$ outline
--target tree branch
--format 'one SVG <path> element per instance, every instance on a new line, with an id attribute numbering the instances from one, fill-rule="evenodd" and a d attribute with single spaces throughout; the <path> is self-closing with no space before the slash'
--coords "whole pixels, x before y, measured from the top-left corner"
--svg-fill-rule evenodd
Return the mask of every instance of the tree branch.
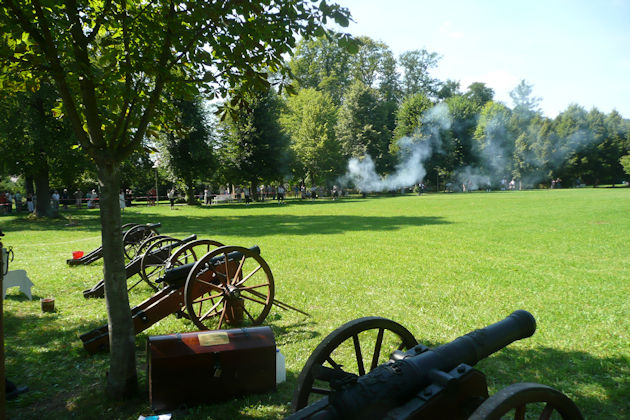
<path id="1" fill-rule="evenodd" d="M 66 0 L 66 14 L 71 23 L 70 28 L 70 32 L 74 41 L 73 46 L 74 56 L 81 74 L 78 80 L 88 127 L 88 132 L 94 144 L 101 147 L 106 146 L 101 125 L 101 121 L 94 83 L 94 76 L 91 71 L 91 64 L 88 52 L 88 45 L 86 36 L 83 32 L 78 13 L 78 7 L 75 0 Z M 40 0 L 33 0 L 34 3 Z"/>
<path id="2" fill-rule="evenodd" d="M 82 119 L 78 111 L 77 107 L 66 79 L 66 73 L 61 63 L 47 22 L 43 14 L 41 7 L 37 1 L 33 1 L 36 15 L 41 27 L 41 33 L 37 28 L 16 4 L 11 0 L 7 0 L 6 4 L 13 13 L 17 20 L 18 25 L 25 31 L 29 33 L 38 43 L 46 59 L 50 63 L 51 73 L 61 96 L 67 114 L 74 128 L 82 147 L 87 151 L 94 150 L 89 137 L 83 128 Z"/>
<path id="3" fill-rule="evenodd" d="M 101 13 L 97 18 L 94 26 L 91 32 L 87 37 L 87 42 L 89 43 L 93 41 L 95 37 L 98 33 L 108 11 L 112 3 L 112 0 L 106 0 Z"/>

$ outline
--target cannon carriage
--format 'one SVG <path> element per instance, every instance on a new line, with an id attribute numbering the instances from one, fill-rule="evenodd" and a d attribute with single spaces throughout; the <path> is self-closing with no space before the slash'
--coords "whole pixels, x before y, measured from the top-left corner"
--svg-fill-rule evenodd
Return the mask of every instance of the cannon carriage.
<path id="1" fill-rule="evenodd" d="M 476 363 L 515 341 L 533 335 L 536 325 L 533 316 L 525 311 L 519 310 L 499 322 L 464 335 L 451 342 L 432 349 L 418 343 L 412 334 L 403 326 L 393 321 L 378 317 L 361 318 L 347 323 L 331 333 L 318 345 L 307 361 L 299 376 L 292 402 L 293 413 L 286 420 L 319 419 L 395 419 L 399 420 L 422 419 L 453 419 L 490 420 L 506 418 L 523 419 L 583 419 L 580 411 L 571 399 L 556 389 L 536 383 L 515 383 L 489 397 L 485 375 L 473 367 Z"/>
<path id="2" fill-rule="evenodd" d="M 138 224 L 132 223 L 121 225 L 123 236 L 123 244 L 125 257 L 131 261 L 138 253 L 140 247 L 148 238 L 159 235 L 157 229 L 162 225 L 158 223 Z M 103 252 L 102 245 L 79 258 L 67 259 L 66 262 L 69 266 L 84 265 L 89 265 L 103 257 Z"/>
<path id="3" fill-rule="evenodd" d="M 147 283 L 154 291 L 158 288 L 152 280 L 155 273 L 159 273 L 161 269 L 169 259 L 171 255 L 175 250 L 185 246 L 196 239 L 196 235 L 192 235 L 186 238 L 180 240 L 166 235 L 155 235 L 147 237 L 135 250 L 135 257 L 125 265 L 125 273 L 128 284 L 128 291 L 130 291 L 143 282 Z M 104 284 L 104 279 L 102 279 L 89 289 L 83 291 L 84 298 L 103 298 L 105 293 Z M 139 278 L 129 281 L 137 275 Z"/>
<path id="4" fill-rule="evenodd" d="M 170 314 L 174 314 L 188 318 L 201 330 L 220 329 L 227 324 L 232 326 L 251 325 L 260 325 L 265 319 L 273 304 L 285 310 L 290 309 L 308 315 L 304 312 L 274 298 L 275 287 L 273 275 L 268 265 L 260 254 L 260 249 L 256 246 L 249 248 L 237 246 L 224 246 L 219 242 L 203 239 L 190 242 L 175 250 L 165 263 L 152 271 L 148 271 L 147 277 L 156 285 L 156 293 L 131 309 L 135 335 L 143 331 Z M 108 326 L 104 325 L 81 336 L 85 349 L 91 353 L 107 350 L 109 345 Z M 159 276 L 152 273 L 162 273 Z"/>

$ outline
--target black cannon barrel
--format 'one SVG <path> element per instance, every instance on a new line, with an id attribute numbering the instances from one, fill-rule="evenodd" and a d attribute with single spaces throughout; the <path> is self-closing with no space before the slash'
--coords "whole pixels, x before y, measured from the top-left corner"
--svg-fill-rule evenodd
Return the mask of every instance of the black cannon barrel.
<path id="1" fill-rule="evenodd" d="M 328 397 L 328 406 L 311 416 L 312 410 L 305 416 L 314 419 L 380 419 L 390 410 L 406 402 L 432 382 L 430 371 L 448 372 L 463 363 L 473 366 L 484 358 L 505 347 L 514 341 L 529 337 L 535 332 L 536 324 L 534 317 L 528 311 L 518 310 L 501 321 L 459 337 L 453 341 L 417 355 L 381 365 L 368 374 L 358 378 L 355 383 L 339 391 L 334 392 Z M 300 420 L 300 410 L 288 418 Z"/>
<path id="2" fill-rule="evenodd" d="M 195 262 L 171 268 L 165 272 L 164 276 L 157 280 L 157 282 L 166 282 L 166 284 L 178 286 L 187 279 L 190 272 L 196 263 Z M 207 265 L 215 266 L 224 263 L 224 255 L 218 255 L 209 260 Z M 240 259 L 243 257 L 243 253 L 236 251 L 228 253 L 228 261 Z M 253 246 L 248 249 L 260 255 L 260 248 L 257 246 Z"/>

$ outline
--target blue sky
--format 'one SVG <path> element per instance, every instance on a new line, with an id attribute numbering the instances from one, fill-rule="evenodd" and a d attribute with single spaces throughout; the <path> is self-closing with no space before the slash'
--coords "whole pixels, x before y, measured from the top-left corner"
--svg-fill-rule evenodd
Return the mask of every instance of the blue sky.
<path id="1" fill-rule="evenodd" d="M 403 0 L 333 0 L 339 4 L 350 9 L 354 22 L 345 30 L 356 36 L 363 35 L 385 42 L 396 55 L 406 51 L 423 48 L 441 55 L 440 66 L 431 73 L 443 81 L 448 78 L 460 81 L 462 90 L 475 81 L 484 82 L 495 90 L 495 99 L 512 106 L 509 92 L 523 79 L 532 84 L 534 95 L 542 99 L 540 105 L 545 115 L 553 118 L 574 102 L 590 110 L 593 106 L 606 113 L 616 109 L 624 118 L 630 118 L 630 0 L 532 0 L 528 1 L 496 0 L 443 0 L 439 1 Z"/>

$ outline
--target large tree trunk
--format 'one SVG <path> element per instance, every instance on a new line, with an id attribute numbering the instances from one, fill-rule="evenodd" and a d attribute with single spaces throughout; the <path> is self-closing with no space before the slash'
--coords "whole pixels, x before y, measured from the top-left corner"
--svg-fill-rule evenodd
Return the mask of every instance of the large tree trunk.
<path id="1" fill-rule="evenodd" d="M 50 204 L 51 198 L 49 183 L 49 177 L 48 164 L 45 158 L 43 158 L 38 170 L 34 177 L 36 197 L 37 199 L 35 209 L 35 215 L 39 217 L 53 217 L 53 210 Z"/>
<path id="2" fill-rule="evenodd" d="M 185 199 L 187 204 L 190 205 L 196 205 L 200 204 L 194 192 L 194 183 L 191 181 L 187 182 L 186 181 L 185 194 Z"/>
<path id="3" fill-rule="evenodd" d="M 25 174 L 25 182 L 26 194 L 35 194 L 34 185 L 33 176 Z"/>
<path id="4" fill-rule="evenodd" d="M 121 214 L 118 194 L 120 181 L 119 164 L 98 164 L 98 173 L 100 188 L 100 213 L 102 229 L 102 244 L 103 250 L 105 294 L 107 307 L 109 326 L 110 358 L 110 368 L 107 379 L 107 395 L 116 400 L 125 399 L 133 395 L 137 390 L 137 377 L 135 361 L 135 338 L 128 297 L 125 270 L 125 265 L 122 242 L 121 221 Z"/>

